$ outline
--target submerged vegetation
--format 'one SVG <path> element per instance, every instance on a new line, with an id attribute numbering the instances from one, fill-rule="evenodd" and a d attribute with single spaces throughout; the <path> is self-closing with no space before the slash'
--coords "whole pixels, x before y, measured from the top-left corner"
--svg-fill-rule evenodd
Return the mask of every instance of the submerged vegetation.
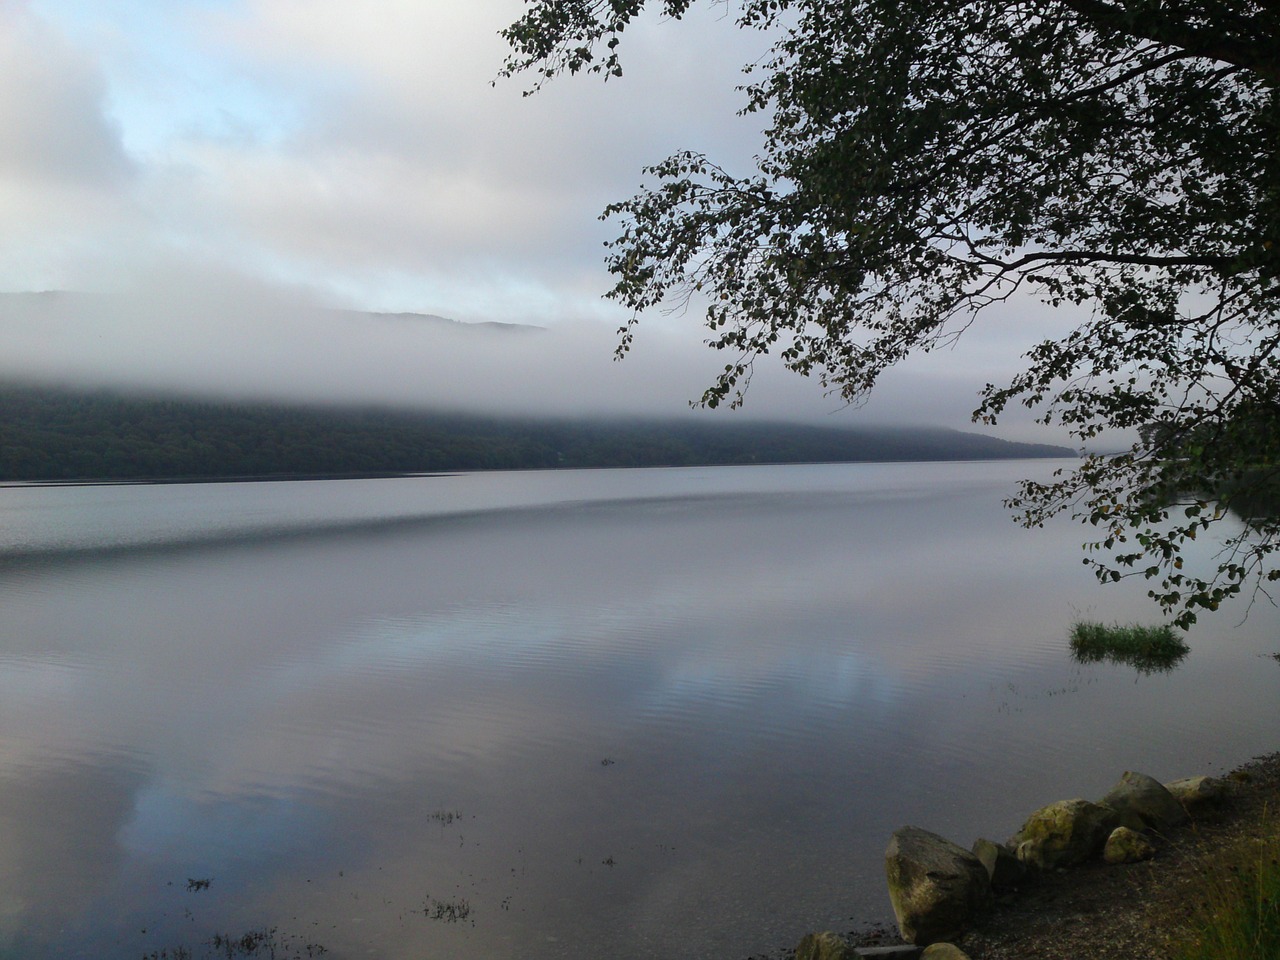
<path id="1" fill-rule="evenodd" d="M 466 898 L 437 899 L 428 895 L 423 906 L 423 915 L 429 920 L 441 921 L 447 923 L 464 923 L 469 921 L 471 925 L 475 926 L 475 921 L 472 917 L 472 905 Z"/>
<path id="2" fill-rule="evenodd" d="M 1144 673 L 1172 670 L 1189 652 L 1189 647 L 1170 625 L 1113 624 L 1109 625 L 1093 621 L 1078 621 L 1071 627 L 1070 640 L 1073 655 L 1078 662 L 1087 663 L 1105 660 L 1129 664 Z"/>
<path id="3" fill-rule="evenodd" d="M 1201 887 L 1193 939 L 1176 954 L 1176 960 L 1270 960 L 1280 956 L 1280 835 L 1274 834 L 1268 838 L 1247 840 L 1224 852 L 1218 866 Z"/>
<path id="4" fill-rule="evenodd" d="M 218 934 L 197 947 L 178 945 L 143 954 L 142 960 L 317 960 L 328 953 L 327 948 L 306 938 L 282 932 L 273 928 L 250 930 L 238 935 Z"/>

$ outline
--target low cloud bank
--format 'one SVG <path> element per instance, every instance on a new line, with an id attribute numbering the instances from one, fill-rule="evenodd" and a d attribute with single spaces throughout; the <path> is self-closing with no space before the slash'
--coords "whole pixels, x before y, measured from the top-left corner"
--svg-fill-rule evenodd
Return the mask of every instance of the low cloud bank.
<path id="1" fill-rule="evenodd" d="M 698 398 L 729 358 L 705 347 L 696 316 L 643 323 L 632 352 L 621 363 L 613 358 L 618 336 L 612 324 L 594 319 L 524 326 L 518 317 L 494 318 L 495 323 L 455 323 L 438 317 L 378 314 L 327 308 L 303 292 L 224 274 L 172 271 L 143 278 L 129 288 L 106 294 L 56 293 L 0 295 L 1 378 L 209 396 L 341 404 L 354 403 L 499 414 L 562 416 L 700 416 L 705 418 L 790 420 L 835 425 L 929 425 L 973 429 L 968 417 L 984 379 L 957 354 L 930 357 L 889 377 L 866 406 L 855 410 L 826 395 L 818 383 L 789 373 L 769 358 L 757 364 L 744 411 L 690 411 L 689 401 Z M 997 431 L 1006 438 L 1056 441 L 1044 429 L 1022 425 Z"/>

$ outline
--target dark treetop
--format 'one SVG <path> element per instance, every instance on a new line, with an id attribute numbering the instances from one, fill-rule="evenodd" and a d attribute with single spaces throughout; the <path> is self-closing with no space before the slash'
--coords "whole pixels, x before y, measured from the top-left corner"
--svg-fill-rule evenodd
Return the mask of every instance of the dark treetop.
<path id="1" fill-rule="evenodd" d="M 0 481 L 49 481 L 359 475 L 471 470 L 889 460 L 984 459 L 1073 455 L 1063 447 L 1017 443 L 949 430 L 846 429 L 788 424 L 711 424 L 682 421 L 542 421 L 369 408 L 299 407 L 0 385 Z"/>

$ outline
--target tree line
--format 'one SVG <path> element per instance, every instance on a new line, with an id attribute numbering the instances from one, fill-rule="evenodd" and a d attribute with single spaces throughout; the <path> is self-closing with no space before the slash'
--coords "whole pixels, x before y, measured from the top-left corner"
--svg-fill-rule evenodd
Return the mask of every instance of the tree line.
<path id="1" fill-rule="evenodd" d="M 0 479 L 8 481 L 152 480 L 160 479 L 362 475 L 512 469 L 676 466 L 760 463 L 978 459 L 1072 455 L 1067 448 L 1016 443 L 949 430 L 847 429 L 807 425 L 750 423 L 714 424 L 679 421 L 534 420 L 376 408 L 288 406 L 11 385 L 0 388 Z"/>

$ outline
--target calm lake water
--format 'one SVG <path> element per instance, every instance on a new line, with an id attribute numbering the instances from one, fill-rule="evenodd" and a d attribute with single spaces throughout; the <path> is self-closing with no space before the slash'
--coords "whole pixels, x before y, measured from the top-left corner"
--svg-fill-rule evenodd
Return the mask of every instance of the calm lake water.
<path id="1" fill-rule="evenodd" d="M 1067 522 L 1028 532 L 1010 522 L 1001 502 L 1018 477 L 1048 474 L 1054 463 L 1010 462 L 517 473 L 352 481 L 0 489 L 0 958 L 214 957 L 213 938 L 265 934 L 277 957 L 384 958 L 734 958 L 793 945 L 805 932 L 889 917 L 881 857 L 890 832 L 912 822 L 968 845 L 977 835 L 1006 838 L 1032 808 L 1063 797 L 1101 795 L 1126 768 L 1165 778 L 1220 771 L 1280 746 L 1280 618 L 1270 605 L 1225 610 L 1190 633 L 1191 656 L 1167 675 L 1071 662 L 1065 636 L 1073 618 L 1157 621 L 1141 583 L 1100 587 L 1079 560 L 1086 529 Z"/>

